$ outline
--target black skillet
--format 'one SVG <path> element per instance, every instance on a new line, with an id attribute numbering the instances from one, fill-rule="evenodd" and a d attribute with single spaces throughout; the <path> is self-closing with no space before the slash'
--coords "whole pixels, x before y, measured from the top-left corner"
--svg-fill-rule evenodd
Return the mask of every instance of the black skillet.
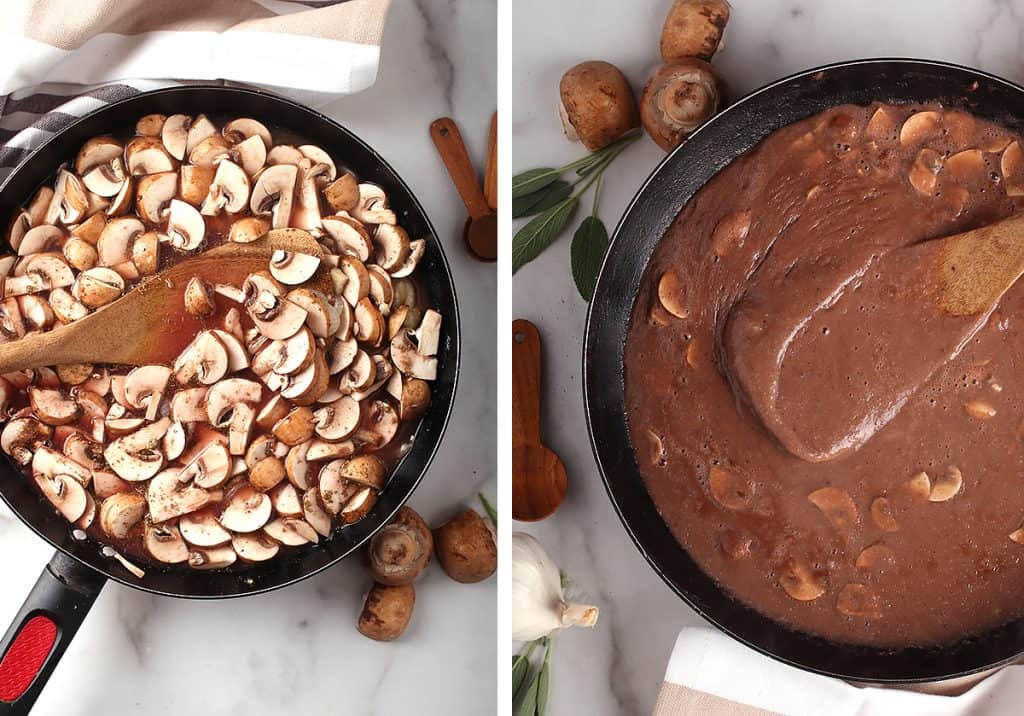
<path id="1" fill-rule="evenodd" d="M 654 170 L 628 207 L 615 232 L 590 305 L 584 345 L 584 394 L 591 441 L 607 490 L 627 531 L 653 568 L 676 593 L 711 624 L 754 649 L 792 665 L 815 672 L 861 681 L 901 683 L 960 677 L 1003 664 L 1024 653 L 1024 619 L 1015 621 L 943 648 L 878 649 L 835 643 L 787 628 L 729 597 L 681 548 L 661 518 L 644 485 L 630 445 L 623 388 L 623 349 L 640 280 L 658 241 L 686 202 L 716 173 L 776 129 L 839 104 L 939 102 L 999 123 L 1016 132 L 1024 131 L 1024 89 L 1000 78 L 964 67 L 931 61 L 876 59 L 840 63 L 800 73 L 753 92 L 707 122 Z"/>
<path id="2" fill-rule="evenodd" d="M 90 136 L 130 131 L 139 117 L 150 113 L 253 117 L 325 149 L 362 180 L 382 185 L 399 220 L 413 238 L 426 238 L 429 246 L 416 273 L 428 302 L 444 316 L 444 334 L 430 408 L 417 428 L 415 439 L 367 517 L 340 529 L 318 545 L 291 549 L 265 564 L 235 566 L 220 572 L 199 572 L 183 567 L 161 569 L 148 567 L 144 578 L 135 578 L 118 563 L 102 555 L 97 542 L 74 540 L 70 527 L 7 459 L 0 460 L 0 496 L 25 524 L 57 549 L 0 645 L 0 654 L 11 657 L 0 663 L 0 714 L 27 713 L 108 578 L 134 588 L 164 596 L 212 599 L 252 595 L 290 585 L 331 566 L 358 548 L 404 504 L 424 475 L 438 447 L 452 408 L 459 367 L 459 319 L 453 280 L 440 243 L 424 211 L 410 189 L 382 157 L 352 133 L 325 116 L 286 99 L 259 91 L 218 86 L 190 86 L 156 90 L 111 104 L 73 123 L 24 160 L 0 188 L 0 221 L 5 221 L 43 182 L 50 181 L 58 165 L 73 158 L 78 149 Z M 47 658 L 35 669 L 36 679 L 19 695 L 11 684 L 15 666 L 26 664 L 25 654 L 31 651 L 31 636 L 44 642 L 35 650 Z M 38 616 L 22 639 L 15 640 L 27 622 Z"/>

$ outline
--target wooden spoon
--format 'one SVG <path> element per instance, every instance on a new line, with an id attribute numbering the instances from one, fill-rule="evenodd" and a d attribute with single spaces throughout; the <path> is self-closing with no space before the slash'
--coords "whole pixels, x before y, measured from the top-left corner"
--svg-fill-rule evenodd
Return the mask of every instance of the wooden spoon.
<path id="1" fill-rule="evenodd" d="M 32 368 L 73 363 L 107 363 L 133 365 L 171 363 L 202 325 L 202 320 L 184 312 L 184 290 L 190 278 L 199 277 L 210 283 L 222 283 L 239 286 L 251 272 L 267 268 L 271 252 L 278 249 L 321 256 L 323 252 L 313 237 L 306 232 L 293 229 L 273 230 L 250 244 L 228 243 L 199 254 L 144 280 L 118 300 L 75 322 L 0 345 L 0 373 Z M 195 330 L 186 323 L 195 322 Z"/>
<path id="2" fill-rule="evenodd" d="M 896 417 L 915 394 L 956 357 L 988 323 L 1001 298 L 1024 273 L 1024 217 L 1023 213 L 964 233 L 922 241 L 875 256 L 868 250 L 793 280 L 791 293 L 783 287 L 751 293 L 731 310 L 723 343 L 731 383 L 765 426 L 791 454 L 811 462 L 829 461 L 857 450 Z M 832 400 L 824 410 L 821 398 L 843 382 L 843 400 Z"/>
<path id="3" fill-rule="evenodd" d="M 463 239 L 467 248 L 472 255 L 483 261 L 495 261 L 497 257 L 497 218 L 495 212 L 488 204 L 458 129 L 451 118 L 439 118 L 430 125 L 431 136 L 460 195 L 469 214 L 463 229 Z"/>
<path id="4" fill-rule="evenodd" d="M 484 184 L 484 192 L 488 205 L 492 210 L 497 211 L 498 205 L 497 149 L 497 113 L 495 112 L 491 120 L 489 140 L 488 155 L 485 171 Z"/>
<path id="5" fill-rule="evenodd" d="M 512 339 L 513 386 L 512 437 L 513 453 L 512 458 L 513 518 L 522 521 L 539 521 L 551 515 L 562 504 L 567 488 L 567 478 L 564 466 L 557 454 L 543 444 L 540 437 L 541 347 L 539 334 L 535 326 L 527 320 L 520 319 L 513 322 Z"/>

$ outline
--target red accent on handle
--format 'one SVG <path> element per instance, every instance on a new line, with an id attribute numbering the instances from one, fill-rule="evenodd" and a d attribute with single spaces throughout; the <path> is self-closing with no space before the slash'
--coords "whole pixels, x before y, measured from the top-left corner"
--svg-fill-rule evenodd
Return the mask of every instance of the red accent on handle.
<path id="1" fill-rule="evenodd" d="M 26 622 L 0 661 L 0 700 L 8 703 L 16 701 L 29 688 L 52 649 L 57 637 L 57 625 L 46 616 L 37 615 Z"/>

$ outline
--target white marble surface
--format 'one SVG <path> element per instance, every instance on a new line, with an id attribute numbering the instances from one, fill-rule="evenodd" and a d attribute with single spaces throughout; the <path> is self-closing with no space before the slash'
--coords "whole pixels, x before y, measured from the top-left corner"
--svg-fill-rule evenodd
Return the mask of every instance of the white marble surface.
<path id="1" fill-rule="evenodd" d="M 602 608 L 601 620 L 594 633 L 568 632 L 557 640 L 550 714 L 643 714 L 650 713 L 678 627 L 702 621 L 655 576 L 621 527 L 601 484 L 586 435 L 580 378 L 582 334 L 586 308 L 569 278 L 569 240 L 562 240 L 513 277 L 512 317 L 526 317 L 537 323 L 544 341 L 546 438 L 566 463 L 571 488 L 565 504 L 554 517 L 538 525 L 515 525 L 540 537 L 561 565 Z M 736 97 L 778 78 L 825 62 L 874 56 L 902 56 L 941 59 L 975 66 L 1020 82 L 1024 77 L 1020 51 L 1024 1 L 893 0 L 731 0 L 734 9 L 726 37 L 727 47 L 714 62 Z M 506 16 L 513 22 L 504 65 L 513 69 L 507 79 L 512 101 L 513 172 L 537 166 L 556 166 L 581 155 L 583 149 L 563 139 L 556 111 L 558 79 L 569 66 L 587 59 L 605 59 L 621 67 L 638 91 L 658 60 L 658 36 L 670 0 L 595 3 L 582 0 L 519 0 Z M 645 138 L 619 158 L 606 178 L 601 214 L 610 231 L 639 185 L 664 154 Z"/>
<path id="2" fill-rule="evenodd" d="M 417 586 L 417 605 L 411 626 L 400 641 L 380 645 L 357 634 L 355 624 L 367 580 L 356 560 L 350 560 L 291 588 L 246 599 L 204 603 L 158 598 L 108 583 L 37 705 L 37 714 L 328 714 L 483 714 L 495 711 L 496 579 L 476 585 L 456 585 L 435 566 Z M 457 119 L 474 158 L 482 168 L 490 117 L 495 108 L 495 2 L 481 0 L 394 2 L 385 33 L 379 79 L 371 90 L 327 105 L 326 113 L 357 132 L 393 164 L 424 205 L 449 253 L 461 302 L 463 326 L 463 367 L 455 413 L 437 458 L 410 504 L 436 524 L 464 503 L 475 506 L 478 489 L 494 496 L 494 269 L 466 258 L 458 238 L 464 212 L 429 139 L 427 125 L 435 116 L 450 115 Z M 4 509 L 0 509 L 0 549 L 5 557 L 0 603 L 0 621 L 6 628 L 52 551 Z"/>

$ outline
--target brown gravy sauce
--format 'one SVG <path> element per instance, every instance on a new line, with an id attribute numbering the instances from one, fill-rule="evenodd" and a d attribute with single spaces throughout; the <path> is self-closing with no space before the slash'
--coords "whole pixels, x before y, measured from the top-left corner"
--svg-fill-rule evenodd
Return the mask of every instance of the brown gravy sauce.
<path id="1" fill-rule="evenodd" d="M 1009 536 L 1024 523 L 1024 456 L 1021 451 L 1024 383 L 1017 380 L 1024 357 L 1024 284 L 1014 285 L 993 312 L 971 323 L 919 311 L 920 289 L 899 280 L 917 248 L 894 255 L 896 249 L 984 225 L 1024 208 L 1024 162 L 1017 136 L 998 126 L 941 106 L 840 106 L 779 130 L 718 174 L 685 206 L 656 249 L 640 287 L 625 348 L 625 392 L 631 437 L 647 488 L 672 533 L 703 569 L 738 599 L 777 621 L 837 641 L 887 646 L 948 643 L 1024 615 L 1024 547 Z M 932 362 L 914 360 L 915 352 L 942 357 Z"/>

